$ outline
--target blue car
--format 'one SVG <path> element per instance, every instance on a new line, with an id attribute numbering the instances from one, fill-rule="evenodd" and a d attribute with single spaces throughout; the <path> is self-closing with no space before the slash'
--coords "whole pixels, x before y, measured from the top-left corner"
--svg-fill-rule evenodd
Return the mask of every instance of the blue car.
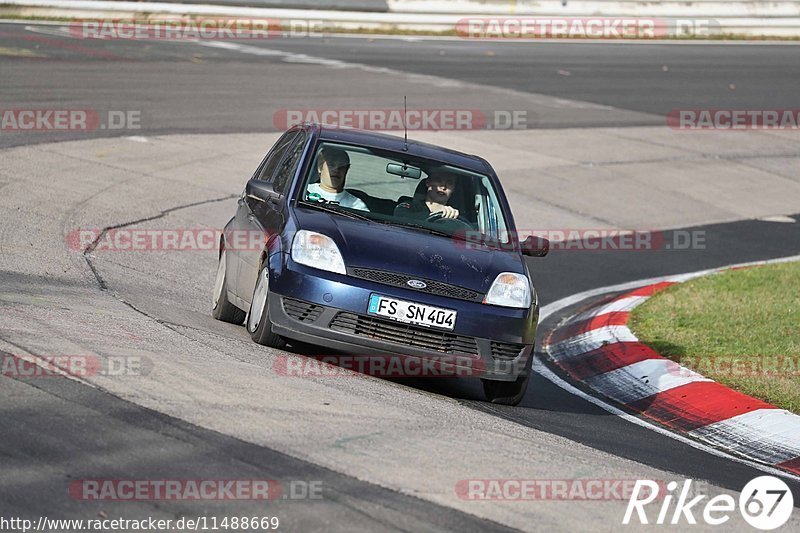
<path id="1" fill-rule="evenodd" d="M 515 406 L 525 393 L 531 369 L 539 306 L 524 256 L 543 256 L 548 252 L 547 240 L 530 237 L 520 242 L 501 183 L 489 163 L 480 157 L 393 136 L 306 123 L 285 132 L 259 165 L 239 199 L 236 214 L 227 224 L 219 242 L 219 261 L 213 296 L 213 316 L 219 320 L 245 325 L 254 342 L 275 348 L 297 343 L 322 347 L 341 353 L 445 361 L 472 371 L 457 375 L 480 376 L 488 401 Z"/>

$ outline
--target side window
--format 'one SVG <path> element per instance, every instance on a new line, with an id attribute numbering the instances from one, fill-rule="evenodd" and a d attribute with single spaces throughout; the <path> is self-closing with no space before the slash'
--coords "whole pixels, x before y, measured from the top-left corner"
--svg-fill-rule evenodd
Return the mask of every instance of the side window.
<path id="1" fill-rule="evenodd" d="M 290 147 L 293 141 L 298 135 L 299 131 L 291 131 L 284 134 L 273 147 L 267 156 L 258 173 L 257 179 L 272 182 L 273 177 L 279 164 Z"/>
<path id="2" fill-rule="evenodd" d="M 306 142 L 306 133 L 300 132 L 297 136 L 287 155 L 283 160 L 274 177 L 274 190 L 282 195 L 285 188 L 295 174 L 300 162 L 301 158 Z"/>

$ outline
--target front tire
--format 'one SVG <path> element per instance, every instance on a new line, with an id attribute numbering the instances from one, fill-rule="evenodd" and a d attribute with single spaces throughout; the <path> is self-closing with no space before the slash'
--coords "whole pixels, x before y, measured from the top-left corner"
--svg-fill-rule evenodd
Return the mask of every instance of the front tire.
<path id="1" fill-rule="evenodd" d="M 283 338 L 272 332 L 272 324 L 269 318 L 269 269 L 267 264 L 262 266 L 255 285 L 251 306 L 247 318 L 246 327 L 252 338 L 256 343 L 274 348 L 283 348 L 286 344 Z"/>
<path id="2" fill-rule="evenodd" d="M 509 382 L 482 379 L 484 393 L 488 402 L 503 405 L 515 406 L 520 403 L 526 392 L 530 375 L 526 376 L 519 376 L 515 381 Z"/>
<path id="3" fill-rule="evenodd" d="M 218 320 L 234 324 L 241 325 L 244 321 L 246 313 L 234 305 L 228 300 L 227 293 L 227 280 L 226 273 L 227 263 L 225 249 L 220 255 L 212 299 L 212 316 Z"/>

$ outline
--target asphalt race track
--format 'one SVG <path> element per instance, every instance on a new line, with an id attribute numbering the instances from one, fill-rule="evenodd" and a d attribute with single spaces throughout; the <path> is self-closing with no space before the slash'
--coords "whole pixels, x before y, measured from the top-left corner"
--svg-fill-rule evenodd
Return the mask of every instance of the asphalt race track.
<path id="1" fill-rule="evenodd" d="M 220 228 L 228 221 L 247 178 L 277 137 L 277 115 L 288 109 L 398 109 L 405 94 L 411 107 L 526 112 L 528 128 L 508 131 L 414 132 L 409 136 L 485 155 L 507 184 L 518 225 L 527 228 L 643 228 L 664 231 L 665 242 L 676 242 L 677 234 L 703 235 L 703 247 L 632 252 L 559 250 L 530 262 L 542 305 L 587 290 L 646 278 L 800 254 L 800 194 L 800 141 L 796 132 L 672 132 L 664 115 L 677 108 L 796 109 L 800 59 L 796 44 L 525 44 L 389 38 L 278 39 L 260 42 L 144 42 L 79 40 L 56 25 L 0 24 L 0 84 L 4 109 L 84 109 L 133 112 L 140 118 L 138 128 L 0 133 L 0 352 L 4 354 L 134 356 L 147 362 L 139 375 L 99 375 L 83 380 L 0 376 L 0 516 L 31 518 L 278 516 L 286 530 L 498 531 L 508 529 L 609 530 L 620 525 L 626 501 L 479 502 L 460 498 L 454 489 L 460 480 L 499 478 L 529 479 L 694 480 L 705 494 L 735 493 L 762 470 L 694 447 L 615 416 L 536 374 L 520 407 L 484 404 L 479 383 L 447 380 L 390 381 L 366 377 L 282 377 L 274 369 L 293 354 L 252 344 L 245 330 L 210 318 L 210 296 L 216 265 L 214 251 L 96 252 L 86 255 L 66 239 L 76 228 Z M 89 479 L 279 479 L 288 497 L 270 501 L 84 501 L 68 493 L 71 482 Z M 587 302 L 580 302 L 540 323 L 540 338 L 562 318 Z M 800 481 L 786 477 L 790 486 L 800 507 Z M 322 486 L 320 498 L 303 497 L 308 486 Z M 738 516 L 726 528 L 750 530 Z M 797 512 L 785 528 L 800 526 Z"/>

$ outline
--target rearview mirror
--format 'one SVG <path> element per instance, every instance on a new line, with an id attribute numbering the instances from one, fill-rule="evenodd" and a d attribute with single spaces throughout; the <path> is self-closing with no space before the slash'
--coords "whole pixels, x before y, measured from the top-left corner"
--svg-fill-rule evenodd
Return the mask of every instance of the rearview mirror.
<path id="1" fill-rule="evenodd" d="M 543 257 L 548 254 L 550 245 L 549 240 L 543 237 L 538 237 L 530 235 L 523 242 L 520 242 L 523 254 L 532 257 Z"/>
<path id="2" fill-rule="evenodd" d="M 392 174 L 400 176 L 404 178 L 420 179 L 422 174 L 420 169 L 416 167 L 409 166 L 404 164 L 403 165 L 396 163 L 388 163 L 386 168 L 386 172 Z"/>

